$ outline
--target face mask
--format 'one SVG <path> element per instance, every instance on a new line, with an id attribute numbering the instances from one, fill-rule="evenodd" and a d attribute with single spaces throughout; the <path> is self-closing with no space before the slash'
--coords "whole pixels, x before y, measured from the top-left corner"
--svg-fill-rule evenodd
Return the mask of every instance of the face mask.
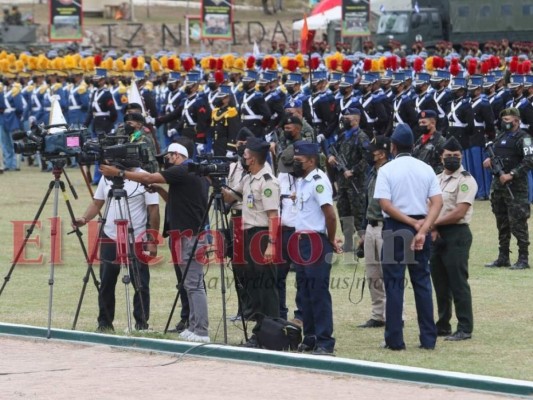
<path id="1" fill-rule="evenodd" d="M 243 86 L 245 89 L 245 91 L 249 91 L 254 89 L 255 88 L 255 84 L 253 82 L 246 85 L 243 85 Z"/>
<path id="2" fill-rule="evenodd" d="M 244 154 L 245 146 L 243 145 L 241 145 L 237 147 L 237 155 L 242 158 L 240 159 L 242 160 Z"/>
<path id="3" fill-rule="evenodd" d="M 493 93 L 491 93 L 491 89 L 485 89 L 484 92 L 485 95 L 489 96 Z"/>
<path id="4" fill-rule="evenodd" d="M 223 100 L 221 99 L 215 99 L 213 102 L 213 106 L 217 108 L 221 107 L 223 104 Z"/>
<path id="5" fill-rule="evenodd" d="M 433 89 L 438 91 L 439 89 L 440 91 L 440 82 L 433 82 L 432 81 L 431 86 Z"/>
<path id="6" fill-rule="evenodd" d="M 346 130 L 350 130 L 352 127 L 351 121 L 347 120 L 343 120 L 342 123 L 342 127 Z"/>
<path id="7" fill-rule="evenodd" d="M 246 164 L 246 160 L 243 156 L 240 161 L 242 166 L 245 171 L 249 171 L 249 165 Z"/>
<path id="8" fill-rule="evenodd" d="M 293 136 L 293 132 L 288 130 L 284 130 L 283 133 L 286 138 L 292 138 Z"/>
<path id="9" fill-rule="evenodd" d="M 288 86 L 290 87 L 286 87 L 287 92 L 289 95 L 293 95 L 295 92 L 295 88 L 292 86 Z"/>
<path id="10" fill-rule="evenodd" d="M 416 86 L 415 89 L 415 93 L 417 94 L 421 94 L 422 92 L 422 87 L 420 86 Z"/>
<path id="11" fill-rule="evenodd" d="M 169 159 L 170 158 L 165 157 L 164 162 L 164 166 L 165 170 L 168 169 L 174 165 Z"/>
<path id="12" fill-rule="evenodd" d="M 458 99 L 461 97 L 462 97 L 460 93 L 461 92 L 455 91 L 451 93 L 453 94 L 452 95 L 453 99 L 457 100 Z"/>
<path id="13" fill-rule="evenodd" d="M 336 89 L 336 85 L 332 85 L 334 84 L 330 85 L 328 86 L 330 87 L 328 87 L 330 91 L 334 92 Z"/>
<path id="14" fill-rule="evenodd" d="M 511 131 L 513 128 L 513 123 L 511 122 L 503 122 L 503 120 L 501 125 L 503 130 L 506 131 Z"/>
<path id="15" fill-rule="evenodd" d="M 304 176 L 305 172 L 304 168 L 303 167 L 303 163 L 300 161 L 295 160 L 293 164 L 293 171 L 292 175 L 297 178 L 302 177 Z"/>
<path id="16" fill-rule="evenodd" d="M 348 93 L 348 88 L 344 87 L 342 87 L 339 89 L 339 93 L 344 96 Z"/>
<path id="17" fill-rule="evenodd" d="M 476 95 L 476 91 L 469 91 L 469 97 L 474 98 L 478 97 Z"/>
<path id="18" fill-rule="evenodd" d="M 216 83 L 209 83 L 208 86 L 211 91 L 215 91 L 217 88 L 217 87 Z"/>
<path id="19" fill-rule="evenodd" d="M 444 158 L 444 165 L 445 169 L 449 171 L 454 172 L 459 169 L 461 165 L 461 161 L 459 157 L 458 157 L 452 156 L 454 157 L 450 157 Z"/>
<path id="20" fill-rule="evenodd" d="M 510 94 L 511 92 L 512 97 L 517 97 L 518 95 L 518 90 L 515 89 L 511 89 Z"/>
<path id="21" fill-rule="evenodd" d="M 235 76 L 231 76 L 230 79 L 230 80 L 232 83 L 236 83 L 237 80 Z"/>
<path id="22" fill-rule="evenodd" d="M 126 135 L 128 136 L 132 135 L 135 131 L 135 128 L 132 126 L 128 124 L 125 124 L 125 127 L 124 127 Z"/>
<path id="23" fill-rule="evenodd" d="M 397 95 L 399 92 L 398 87 L 394 87 L 394 85 L 391 89 L 392 93 L 395 95 Z"/>
<path id="24" fill-rule="evenodd" d="M 316 84 L 312 84 L 311 87 L 311 89 L 314 94 L 315 91 L 316 93 L 318 89 L 318 85 Z"/>
<path id="25" fill-rule="evenodd" d="M 258 90 L 263 93 L 265 93 L 267 90 L 266 86 L 262 86 L 262 85 L 258 87 Z"/>
<path id="26" fill-rule="evenodd" d="M 186 93 L 184 94 L 190 95 L 192 92 L 192 88 L 190 87 L 185 87 L 184 92 Z"/>
<path id="27" fill-rule="evenodd" d="M 430 132 L 429 126 L 425 126 L 419 125 L 419 128 L 420 132 L 422 135 L 429 134 Z"/>
<path id="28" fill-rule="evenodd" d="M 373 167 L 375 163 L 373 153 L 369 152 L 367 154 L 366 152 L 365 158 L 369 166 Z"/>

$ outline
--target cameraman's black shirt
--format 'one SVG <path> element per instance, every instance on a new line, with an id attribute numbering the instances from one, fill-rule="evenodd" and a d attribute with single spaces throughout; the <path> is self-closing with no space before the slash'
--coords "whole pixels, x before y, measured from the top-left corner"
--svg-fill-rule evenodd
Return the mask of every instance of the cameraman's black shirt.
<path id="1" fill-rule="evenodd" d="M 166 170 L 160 172 L 164 179 L 169 185 L 169 193 L 165 213 L 165 221 L 164 234 L 176 230 L 183 231 L 188 229 L 192 230 L 194 235 L 197 234 L 208 203 L 208 183 L 207 179 L 188 172 L 188 166 L 183 165 L 173 166 Z"/>

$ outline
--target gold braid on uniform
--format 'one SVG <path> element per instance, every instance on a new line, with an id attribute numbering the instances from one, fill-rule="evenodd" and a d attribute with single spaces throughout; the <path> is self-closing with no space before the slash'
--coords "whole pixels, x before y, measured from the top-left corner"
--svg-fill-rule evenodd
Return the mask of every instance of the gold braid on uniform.
<path id="1" fill-rule="evenodd" d="M 210 125 L 214 126 L 215 122 L 219 122 L 222 118 L 225 118 L 224 126 L 228 126 L 228 121 L 227 123 L 228 118 L 233 118 L 237 116 L 238 114 L 237 109 L 234 107 L 228 107 L 228 109 L 220 115 L 217 115 L 219 108 L 215 108 L 212 112 L 212 124 Z"/>

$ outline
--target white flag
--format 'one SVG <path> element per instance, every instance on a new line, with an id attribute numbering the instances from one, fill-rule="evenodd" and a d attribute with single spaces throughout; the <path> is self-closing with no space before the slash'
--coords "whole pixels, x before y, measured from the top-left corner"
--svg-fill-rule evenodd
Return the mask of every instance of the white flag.
<path id="1" fill-rule="evenodd" d="M 49 133 L 54 134 L 67 130 L 67 124 L 60 105 L 58 100 L 55 97 L 52 102 L 49 118 L 49 125 L 65 125 L 61 127 L 50 128 Z"/>
<path id="2" fill-rule="evenodd" d="M 414 9 L 415 12 L 418 13 L 420 12 L 418 4 L 418 2 L 415 2 Z"/>
<path id="3" fill-rule="evenodd" d="M 139 90 L 135 81 L 132 81 L 127 93 L 128 97 L 128 103 L 136 103 L 141 105 L 142 109 L 142 114 L 146 116 L 146 111 L 144 105 L 143 100 L 140 94 Z"/>
<path id="4" fill-rule="evenodd" d="M 256 41 L 254 39 L 253 50 L 253 55 L 254 57 L 258 57 L 260 53 L 260 50 L 258 45 Z"/>

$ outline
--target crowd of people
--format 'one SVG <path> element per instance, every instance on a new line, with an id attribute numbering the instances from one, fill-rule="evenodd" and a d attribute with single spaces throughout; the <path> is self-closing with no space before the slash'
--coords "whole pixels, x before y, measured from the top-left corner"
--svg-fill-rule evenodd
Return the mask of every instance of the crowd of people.
<path id="1" fill-rule="evenodd" d="M 452 341 L 470 339 L 473 331 L 472 301 L 468 284 L 468 258 L 472 237 L 469 227 L 474 199 L 490 200 L 499 232 L 499 256 L 486 267 L 529 268 L 529 239 L 527 225 L 533 188 L 530 171 L 533 166 L 533 79 L 529 54 L 445 54 L 428 56 L 423 50 L 403 58 L 393 52 L 372 54 L 356 53 L 260 55 L 197 55 L 162 52 L 149 57 L 139 53 L 121 55 L 112 50 L 105 54 L 38 55 L 0 53 L 0 71 L 4 83 L 0 96 L 3 169 L 18 170 L 10 132 L 48 122 L 51 103 L 57 99 L 69 124 L 88 127 L 93 136 L 127 135 L 131 142 L 146 141 L 150 148 L 150 162 L 117 168 L 105 164 L 96 169 L 92 184 L 99 185 L 93 203 L 76 223 L 80 227 L 98 214 L 113 176 L 143 184 L 130 187 L 142 193 L 146 211 L 135 216 L 158 232 L 159 212 L 152 194 L 157 193 L 166 201 L 163 232 L 169 239 L 178 281 L 183 279 L 181 319 L 175 329 L 183 339 L 208 343 L 208 312 L 201 263 L 193 262 L 186 273 L 185 261 L 193 252 L 190 239 L 175 234 L 189 229 L 193 238 L 201 234 L 201 219 L 207 206 L 208 180 L 189 173 L 186 166 L 200 155 L 237 156 L 226 182 L 233 189 L 223 194 L 231 210 L 233 230 L 243 232 L 244 257 L 234 261 L 240 302 L 239 317 L 257 321 L 247 346 L 260 347 L 256 335 L 265 316 L 289 319 L 285 283 L 289 269 L 296 271 L 297 291 L 293 321 L 302 325 L 304 338 L 299 350 L 321 355 L 334 353 L 333 308 L 328 285 L 333 251 L 351 253 L 363 249 L 372 302 L 371 317 L 361 328 L 385 327 L 385 347 L 396 351 L 406 348 L 402 334 L 404 274 L 408 267 L 414 287 L 422 348 L 433 349 L 438 335 Z M 101 278 L 108 290 L 100 292 L 99 330 L 113 329 L 114 293 L 118 266 L 102 265 Z M 136 282 L 135 320 L 137 329 L 147 329 L 149 316 L 148 266 Z M 509 258 L 511 234 L 518 240 L 518 259 L 512 266 Z M 133 103 L 128 95 L 131 84 L 140 92 L 140 103 Z M 437 297 L 438 321 L 433 322 L 432 281 Z M 297 235 L 298 257 L 292 257 L 290 236 Z M 459 322 L 455 331 L 451 327 L 452 299 Z M 487 144 L 493 149 L 496 159 L 485 154 Z M 337 236 L 337 215 L 342 229 L 342 241 Z M 321 248 L 319 257 L 311 257 L 316 248 Z M 498 172 L 493 168 L 498 162 L 504 167 Z M 284 262 L 278 262 L 277 254 L 284 254 Z M 152 245 L 148 251 L 153 256 L 157 251 Z M 158 153 L 166 159 L 155 162 Z M 104 229 L 107 240 L 114 236 Z M 260 248 L 261 260 L 253 252 Z"/>

